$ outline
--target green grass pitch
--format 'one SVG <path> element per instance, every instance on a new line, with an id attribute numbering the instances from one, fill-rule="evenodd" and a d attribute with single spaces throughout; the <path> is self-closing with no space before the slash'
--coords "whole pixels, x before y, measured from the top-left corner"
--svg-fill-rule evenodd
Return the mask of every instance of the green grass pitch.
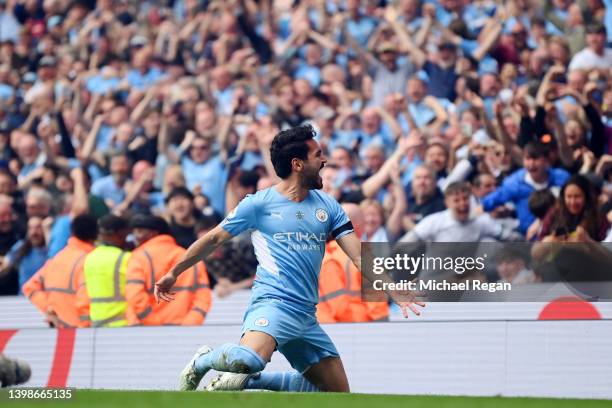
<path id="1" fill-rule="evenodd" d="M 5 389 L 0 398 L 2 406 L 8 408 L 30 407 L 105 408 L 155 408 L 160 407 L 183 408 L 221 408 L 230 407 L 253 408 L 304 408 L 308 407 L 325 408 L 388 408 L 392 407 L 413 408 L 478 408 L 482 407 L 511 408 L 549 407 L 553 408 L 598 407 L 612 407 L 612 401 L 563 399 L 524 398 L 431 396 L 412 396 L 392 395 L 303 393 L 239 392 L 214 393 L 192 392 L 75 390 L 73 399 L 66 401 L 22 401 L 8 400 Z"/>

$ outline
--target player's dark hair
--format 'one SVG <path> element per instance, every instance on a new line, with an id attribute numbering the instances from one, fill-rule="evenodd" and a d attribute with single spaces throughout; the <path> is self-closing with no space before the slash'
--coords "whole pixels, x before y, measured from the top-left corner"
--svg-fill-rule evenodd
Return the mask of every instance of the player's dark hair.
<path id="1" fill-rule="evenodd" d="M 83 241 L 89 242 L 93 242 L 97 239 L 98 231 L 98 226 L 97 221 L 95 217 L 89 214 L 83 214 L 76 217 L 72 220 L 71 227 L 71 231 L 72 235 L 79 239 Z"/>
<path id="2" fill-rule="evenodd" d="M 260 178 L 259 174 L 256 170 L 253 170 L 249 171 L 245 171 L 240 174 L 239 178 L 239 182 L 241 186 L 251 188 L 256 188 L 258 182 Z"/>
<path id="3" fill-rule="evenodd" d="M 306 161 L 309 149 L 306 142 L 314 138 L 315 133 L 311 125 L 306 125 L 285 130 L 278 133 L 273 140 L 270 150 L 272 163 L 278 177 L 285 180 L 291 173 L 291 161 L 296 158 Z"/>

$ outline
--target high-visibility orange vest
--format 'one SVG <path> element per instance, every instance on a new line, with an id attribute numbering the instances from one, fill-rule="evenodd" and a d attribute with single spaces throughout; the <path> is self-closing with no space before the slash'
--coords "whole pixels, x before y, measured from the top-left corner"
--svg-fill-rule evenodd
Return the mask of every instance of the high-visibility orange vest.
<path id="1" fill-rule="evenodd" d="M 361 274 L 352 262 L 335 241 L 331 241 L 326 246 L 326 252 L 322 264 L 319 280 L 319 303 L 317 307 L 317 317 L 320 323 L 345 322 L 363 322 L 383 320 L 388 319 L 388 305 L 384 302 L 364 302 L 361 298 Z"/>
<path id="2" fill-rule="evenodd" d="M 200 262 L 181 274 L 172 290 L 175 294 L 175 298 L 170 302 L 160 301 L 159 305 L 154 299 L 154 289 L 155 283 L 178 263 L 186 250 L 178 245 L 172 236 L 163 234 L 149 240 L 133 251 L 127 266 L 126 297 L 128 304 L 126 315 L 129 325 L 197 325 L 202 324 L 211 306 L 211 294 L 207 272 L 204 263 Z"/>
<path id="3" fill-rule="evenodd" d="M 87 294 L 83 282 L 83 264 L 86 255 L 94 249 L 94 244 L 82 241 L 75 237 L 70 237 L 66 247 L 45 263 L 41 269 L 25 283 L 22 289 L 24 293 L 39 310 L 44 314 L 49 310 L 55 312 L 62 327 L 89 327 L 89 315 L 88 310 L 78 309 L 79 299 L 86 298 Z"/>

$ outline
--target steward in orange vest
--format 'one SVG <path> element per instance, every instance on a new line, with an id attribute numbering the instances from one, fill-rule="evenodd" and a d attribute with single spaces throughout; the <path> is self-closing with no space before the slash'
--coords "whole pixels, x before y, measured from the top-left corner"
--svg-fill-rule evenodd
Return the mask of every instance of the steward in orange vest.
<path id="1" fill-rule="evenodd" d="M 23 286 L 22 291 L 40 311 L 45 315 L 47 320 L 52 327 L 86 327 L 90 325 L 88 312 L 80 316 L 77 304 L 87 297 L 86 289 L 83 283 L 83 264 L 86 255 L 94 249 L 94 243 L 97 237 L 97 222 L 94 216 L 84 214 L 73 218 L 71 225 L 71 235 L 65 248 L 45 263 L 41 269 L 29 280 Z"/>
<path id="2" fill-rule="evenodd" d="M 130 223 L 138 247 L 133 251 L 127 266 L 126 296 L 128 304 L 126 315 L 129 325 L 198 325 L 202 324 L 211 306 L 211 294 L 207 272 L 204 263 L 200 262 L 193 266 L 190 271 L 181 275 L 173 288 L 175 298 L 173 302 L 166 302 L 156 303 L 154 296 L 154 284 L 163 276 L 179 261 L 186 250 L 177 244 L 175 240 L 169 233 L 169 227 L 165 220 L 161 217 L 138 214 L 131 219 Z"/>
<path id="3" fill-rule="evenodd" d="M 361 292 L 362 278 L 361 273 L 334 239 L 326 245 L 326 252 L 322 262 L 319 278 L 319 302 L 317 306 L 317 318 L 320 323 L 381 321 L 388 320 L 389 313 L 388 302 L 366 302 L 362 300 Z M 360 229 L 363 216 L 359 207 L 353 204 L 342 204 L 351 221 L 357 234 Z"/>

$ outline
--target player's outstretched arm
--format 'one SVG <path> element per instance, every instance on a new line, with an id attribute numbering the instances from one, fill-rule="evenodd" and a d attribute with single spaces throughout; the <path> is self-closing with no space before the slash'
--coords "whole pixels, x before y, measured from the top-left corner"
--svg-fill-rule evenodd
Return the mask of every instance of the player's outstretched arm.
<path id="1" fill-rule="evenodd" d="M 356 267 L 360 270 L 364 277 L 372 282 L 379 279 L 389 284 L 393 280 L 385 273 L 379 275 L 375 274 L 370 270 L 362 270 L 361 265 L 361 244 L 360 240 L 354 232 L 352 232 L 339 238 L 337 242 L 342 249 L 352 261 Z M 405 292 L 400 293 L 395 291 L 386 291 L 391 299 L 400 307 L 405 318 L 409 318 L 409 310 L 418 316 L 420 312 L 417 306 L 421 307 L 425 307 L 425 303 L 420 301 L 415 301 L 417 293 Z"/>
<path id="2" fill-rule="evenodd" d="M 219 225 L 207 233 L 191 245 L 178 263 L 155 284 L 154 293 L 157 302 L 159 303 L 160 299 L 166 301 L 172 301 L 174 293 L 170 291 L 180 274 L 208 256 L 222 243 L 232 238 L 232 235 Z"/>

